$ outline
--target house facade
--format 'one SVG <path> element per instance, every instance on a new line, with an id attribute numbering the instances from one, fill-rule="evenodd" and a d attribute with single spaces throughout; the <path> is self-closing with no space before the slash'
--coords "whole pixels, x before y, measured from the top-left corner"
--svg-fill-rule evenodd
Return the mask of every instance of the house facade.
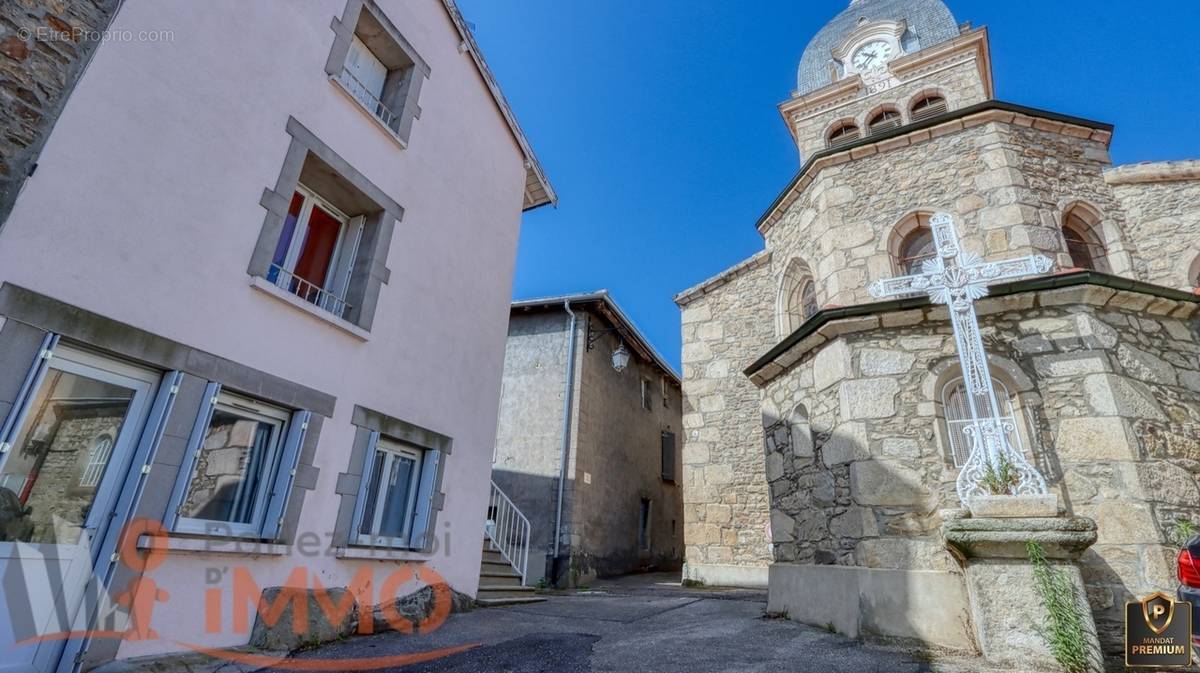
<path id="1" fill-rule="evenodd" d="M 938 212 L 952 216 L 967 252 L 989 262 L 1042 254 L 1054 262 L 1046 275 L 997 285 L 976 307 L 1002 417 L 1013 426 L 1009 439 L 1045 476 L 1067 513 L 1095 520 L 1099 540 L 1078 562 L 1103 648 L 1120 651 L 1125 601 L 1173 588 L 1177 531 L 1200 511 L 1197 465 L 1200 458 L 1200 162 L 1188 161 L 1111 166 L 1112 125 L 994 100 L 987 30 L 959 23 L 941 0 L 856 0 L 812 38 L 801 59 L 796 91 L 779 107 L 804 164 L 757 223 L 764 251 L 678 296 L 683 325 L 684 469 L 688 577 L 710 583 L 770 586 L 771 608 L 839 631 L 968 651 L 975 649 L 962 566 L 941 539 L 941 526 L 961 504 L 954 486 L 971 448 L 963 429 L 971 414 L 947 310 L 921 295 L 880 303 L 868 291 L 880 279 L 919 273 L 936 254 L 929 219 Z M 735 493 L 731 518 L 725 494 Z"/>
<path id="2" fill-rule="evenodd" d="M 555 195 L 452 0 L 325 0 L 318 2 L 123 3 L 109 26 L 114 35 L 166 34 L 170 39 L 102 41 L 78 81 L 0 233 L 0 570 L 6 588 L 0 642 L 6 651 L 0 670 L 86 670 L 116 659 L 248 643 L 260 591 L 270 587 L 331 588 L 383 584 L 401 568 L 413 573 L 391 595 L 403 595 L 436 580 L 474 596 L 517 240 L 523 211 L 554 202 Z M 140 582 L 161 592 L 153 616 L 104 603 Z M 29 640 L 30 635 L 92 628 L 92 638 Z M 121 535 L 132 522 L 160 536 Z"/>
<path id="3" fill-rule="evenodd" d="M 594 578 L 648 570 L 679 569 L 683 552 L 682 492 L 679 486 L 681 399 L 678 377 L 610 297 L 603 291 L 595 293 L 514 302 L 509 327 L 492 480 L 530 523 L 527 581 L 563 586 L 585 585 Z"/>

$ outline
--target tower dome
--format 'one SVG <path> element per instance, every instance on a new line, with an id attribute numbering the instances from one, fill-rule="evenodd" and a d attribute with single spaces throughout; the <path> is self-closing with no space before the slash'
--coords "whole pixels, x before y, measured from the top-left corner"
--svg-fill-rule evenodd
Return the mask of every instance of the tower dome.
<path id="1" fill-rule="evenodd" d="M 906 22 L 908 28 L 900 40 L 906 54 L 958 37 L 959 26 L 953 15 L 942 0 L 853 0 L 849 6 L 821 29 L 808 44 L 803 53 L 798 70 L 797 94 L 803 95 L 832 83 L 834 69 L 839 67 L 830 53 L 862 24 L 880 21 Z"/>

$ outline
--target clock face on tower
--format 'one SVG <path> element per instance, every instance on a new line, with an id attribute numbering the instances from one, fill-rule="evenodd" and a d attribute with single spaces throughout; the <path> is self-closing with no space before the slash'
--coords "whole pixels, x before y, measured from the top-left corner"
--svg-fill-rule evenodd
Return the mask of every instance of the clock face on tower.
<path id="1" fill-rule="evenodd" d="M 852 59 L 853 66 L 859 73 L 883 67 L 891 58 L 893 54 L 893 48 L 890 43 L 880 40 L 875 40 L 864 45 L 856 51 Z"/>

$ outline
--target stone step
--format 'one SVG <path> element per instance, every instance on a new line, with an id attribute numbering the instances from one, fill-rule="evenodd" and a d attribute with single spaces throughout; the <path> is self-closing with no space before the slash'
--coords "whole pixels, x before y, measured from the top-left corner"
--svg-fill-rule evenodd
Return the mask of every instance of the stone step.
<path id="1" fill-rule="evenodd" d="M 478 589 L 477 599 L 510 598 L 530 597 L 535 596 L 535 591 L 533 587 L 516 585 L 490 584 L 481 584 Z"/>
<path id="2" fill-rule="evenodd" d="M 481 562 L 481 573 L 506 572 L 516 574 L 514 568 L 506 561 L 489 561 L 485 559 Z"/>
<path id="3" fill-rule="evenodd" d="M 488 586 L 514 586 L 521 587 L 521 576 L 512 572 L 491 572 L 485 571 L 480 573 L 481 584 L 485 584 Z"/>
<path id="4" fill-rule="evenodd" d="M 476 603 L 479 607 L 488 608 L 537 603 L 546 601 L 546 598 L 538 596 L 530 597 L 489 598 L 477 598 Z"/>
<path id="5" fill-rule="evenodd" d="M 499 563 L 508 563 L 499 551 L 489 550 L 485 549 L 482 554 L 482 562 Z"/>

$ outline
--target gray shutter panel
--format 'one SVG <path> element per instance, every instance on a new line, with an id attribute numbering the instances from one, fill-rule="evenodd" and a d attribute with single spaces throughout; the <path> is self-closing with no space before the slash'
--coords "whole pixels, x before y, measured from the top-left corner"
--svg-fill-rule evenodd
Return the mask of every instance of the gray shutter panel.
<path id="1" fill-rule="evenodd" d="M 301 410 L 293 413 L 273 481 L 261 534 L 262 539 L 272 541 L 278 538 L 282 525 L 283 516 L 295 476 L 300 454 L 306 435 L 311 415 L 311 411 Z"/>
<path id="2" fill-rule="evenodd" d="M 131 467 L 121 488 L 121 494 L 114 508 L 115 521 L 131 521 L 141 496 L 157 450 L 162 437 L 182 380 L 182 372 L 170 371 L 164 375 L 131 462 Z M 101 545 L 93 548 L 102 562 L 115 550 L 121 531 L 110 526 Z M 115 564 L 110 564 L 107 572 L 100 575 L 107 582 Z"/>
<path id="3" fill-rule="evenodd" d="M 14 442 L 38 388 L 45 377 L 53 352 L 59 341 L 59 335 L 52 333 L 46 333 L 37 356 L 28 371 L 11 409 L 0 429 L 0 465 L 1 467 Z"/>
<path id="4" fill-rule="evenodd" d="M 439 467 L 443 457 L 442 452 L 430 450 L 426 452 L 425 459 L 422 466 L 412 529 L 409 546 L 414 549 L 421 550 L 427 549 L 432 541 L 434 531 L 429 530 L 434 508 Z"/>
<path id="5" fill-rule="evenodd" d="M 662 432 L 661 449 L 662 479 L 667 481 L 676 482 L 675 456 L 675 434 L 670 432 Z"/>
<path id="6" fill-rule="evenodd" d="M 207 431 L 221 388 L 219 383 L 209 382 L 206 388 L 204 400 L 194 425 L 181 463 L 176 482 L 164 521 L 165 526 L 168 531 L 174 530 L 179 517 L 179 510 L 182 506 L 200 448 Z"/>
<path id="7" fill-rule="evenodd" d="M 374 464 L 374 459 L 380 434 L 378 431 L 371 431 L 367 443 L 363 468 L 355 504 L 355 508 L 350 531 L 346 543 L 352 545 L 358 541 L 364 516 L 366 516 L 365 505 L 367 498 L 367 490 L 371 481 Z"/>

